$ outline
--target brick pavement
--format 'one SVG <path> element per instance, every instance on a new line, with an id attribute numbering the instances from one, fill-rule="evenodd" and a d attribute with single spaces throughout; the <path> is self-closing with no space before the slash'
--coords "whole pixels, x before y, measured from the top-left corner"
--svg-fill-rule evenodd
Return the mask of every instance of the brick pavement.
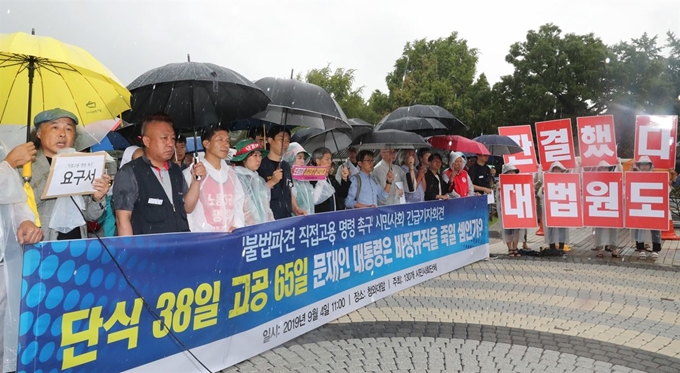
<path id="1" fill-rule="evenodd" d="M 576 254 L 577 259 L 500 258 L 474 264 L 390 296 L 276 348 L 230 368 L 224 372 L 533 372 L 680 372 L 680 269 L 672 264 L 580 260 Z M 574 251 L 586 255 L 584 246 L 574 245 Z"/>
<path id="2" fill-rule="evenodd" d="M 580 229 L 571 229 L 569 246 L 573 249 L 568 253 L 568 257 L 582 261 L 595 261 L 613 264 L 622 263 L 634 263 L 643 266 L 671 266 L 680 267 L 680 240 L 668 240 L 662 242 L 662 248 L 659 259 L 652 259 L 648 254 L 646 259 L 640 259 L 634 247 L 635 243 L 631 239 L 630 230 L 626 229 L 619 230 L 619 253 L 623 256 L 620 259 L 612 258 L 609 252 L 605 252 L 605 258 L 596 258 L 597 251 L 590 250 L 594 247 L 593 233 L 591 228 L 584 228 Z M 529 230 L 528 241 L 530 248 L 537 251 L 542 246 L 549 246 L 544 243 L 544 237 L 535 235 L 536 230 Z M 491 238 L 491 252 L 495 254 L 507 255 L 507 246 L 502 243 L 500 239 Z M 490 228 L 493 237 L 500 237 L 499 229 L 501 228 L 497 225 Z M 680 234 L 680 229 L 676 229 L 676 234 Z"/>

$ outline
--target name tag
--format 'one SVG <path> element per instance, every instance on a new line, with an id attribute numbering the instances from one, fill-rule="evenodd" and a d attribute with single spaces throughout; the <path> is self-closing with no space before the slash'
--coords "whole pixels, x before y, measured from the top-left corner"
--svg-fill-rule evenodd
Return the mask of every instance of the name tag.
<path id="1" fill-rule="evenodd" d="M 148 203 L 154 205 L 161 205 L 163 204 L 163 200 L 162 199 L 150 198 L 149 197 Z"/>

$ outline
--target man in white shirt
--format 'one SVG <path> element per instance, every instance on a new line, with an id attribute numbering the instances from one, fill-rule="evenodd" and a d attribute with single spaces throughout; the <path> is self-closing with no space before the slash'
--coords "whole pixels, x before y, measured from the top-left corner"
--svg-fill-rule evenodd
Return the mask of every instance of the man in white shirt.
<path id="1" fill-rule="evenodd" d="M 396 157 L 396 150 L 392 149 L 384 149 L 380 151 L 382 160 L 376 165 L 372 174 L 373 180 L 383 189 L 387 183 L 387 175 L 390 170 L 393 176 L 392 188 L 390 190 L 389 195 L 386 201 L 378 201 L 379 206 L 393 205 L 400 204 L 400 198 L 404 195 L 407 184 L 405 175 L 401 167 L 394 164 Z M 407 192 L 412 193 L 412 190 L 407 190 Z"/>

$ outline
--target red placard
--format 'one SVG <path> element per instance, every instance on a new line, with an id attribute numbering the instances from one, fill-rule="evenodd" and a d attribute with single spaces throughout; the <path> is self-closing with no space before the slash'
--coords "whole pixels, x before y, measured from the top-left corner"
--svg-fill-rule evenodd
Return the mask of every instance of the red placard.
<path id="1" fill-rule="evenodd" d="M 583 209 L 583 225 L 587 227 L 614 228 L 624 228 L 623 179 L 623 172 L 583 172 L 583 194 L 584 198 Z"/>
<path id="2" fill-rule="evenodd" d="M 596 167 L 599 162 L 603 160 L 612 165 L 618 164 L 616 140 L 614 125 L 614 119 L 612 115 L 599 116 L 581 117 L 577 118 L 577 124 L 580 154 L 582 167 Z"/>
<path id="3" fill-rule="evenodd" d="M 666 116 L 655 115 L 651 116 L 636 116 L 636 135 L 634 156 L 636 161 L 642 156 L 648 156 L 651 160 L 655 168 L 667 169 L 671 169 L 675 168 L 678 116 Z"/>
<path id="4" fill-rule="evenodd" d="M 583 217 L 582 213 L 580 175 L 579 174 L 545 173 L 543 186 L 544 190 L 545 222 L 545 227 L 560 227 L 579 228 L 583 226 Z"/>
<path id="5" fill-rule="evenodd" d="M 529 174 L 502 174 L 500 177 L 500 195 L 503 229 L 537 228 L 536 206 L 533 180 L 533 176 Z"/>
<path id="6" fill-rule="evenodd" d="M 628 228 L 660 230 L 664 231 L 669 228 L 668 174 L 664 172 L 625 172 L 625 179 L 626 204 L 625 209 L 625 227 Z"/>
<path id="7" fill-rule="evenodd" d="M 504 163 L 510 163 L 512 164 L 523 173 L 535 173 L 538 169 L 533 137 L 530 125 L 521 125 L 515 126 L 498 127 L 499 135 L 508 136 L 516 142 L 523 148 L 523 152 L 510 155 L 503 155 Z"/>
<path id="8" fill-rule="evenodd" d="M 576 167 L 574 146 L 571 123 L 571 119 L 563 119 L 536 123 L 536 130 L 538 146 L 542 170 L 547 171 L 552 163 L 559 161 L 562 165 L 568 169 L 575 169 Z"/>

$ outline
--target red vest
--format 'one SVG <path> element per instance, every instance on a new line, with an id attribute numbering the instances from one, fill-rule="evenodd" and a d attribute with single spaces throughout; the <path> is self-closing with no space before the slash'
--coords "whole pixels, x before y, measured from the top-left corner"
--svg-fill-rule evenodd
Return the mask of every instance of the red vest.
<path id="1" fill-rule="evenodd" d="M 461 197 L 467 197 L 469 192 L 469 182 L 470 182 L 468 173 L 463 169 L 459 174 L 452 178 L 449 176 L 450 182 L 449 180 L 448 192 L 455 191 Z M 450 169 L 446 171 L 452 172 Z"/>

